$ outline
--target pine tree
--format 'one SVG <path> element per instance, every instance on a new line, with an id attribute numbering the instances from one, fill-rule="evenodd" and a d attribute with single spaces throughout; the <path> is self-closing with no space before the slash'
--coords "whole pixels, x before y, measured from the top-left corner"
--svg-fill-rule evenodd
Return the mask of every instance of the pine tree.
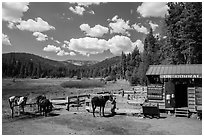
<path id="1" fill-rule="evenodd" d="M 171 64 L 183 64 L 202 63 L 202 28 L 202 3 L 200 2 L 195 2 L 189 3 L 179 2 L 177 3 L 168 3 L 169 8 L 168 12 L 170 13 L 167 17 L 166 15 L 165 21 L 167 28 L 167 42 L 166 46 L 168 50 L 170 61 Z"/>
<path id="2" fill-rule="evenodd" d="M 126 54 L 125 56 L 124 52 L 122 52 L 121 59 L 121 65 L 122 77 L 124 78 L 125 77 L 125 73 L 127 69 Z"/>

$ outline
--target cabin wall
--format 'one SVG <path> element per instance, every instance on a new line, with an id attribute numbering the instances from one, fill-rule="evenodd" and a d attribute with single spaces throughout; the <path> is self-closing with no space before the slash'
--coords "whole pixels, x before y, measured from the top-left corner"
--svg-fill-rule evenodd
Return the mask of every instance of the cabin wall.
<path id="1" fill-rule="evenodd" d="M 160 79 L 158 82 L 158 76 L 155 77 L 157 78 L 153 78 L 153 76 L 151 76 L 149 81 L 153 82 L 152 83 L 148 83 L 147 90 L 147 96 L 148 102 L 153 103 L 158 103 L 159 105 L 159 109 L 172 109 L 182 107 L 188 107 L 189 111 L 193 112 L 197 112 L 196 111 L 197 106 L 202 106 L 202 85 L 203 84 L 199 83 L 203 81 L 200 79 L 182 79 L 178 78 L 172 79 Z M 157 82 L 153 81 L 153 79 L 157 79 Z"/>

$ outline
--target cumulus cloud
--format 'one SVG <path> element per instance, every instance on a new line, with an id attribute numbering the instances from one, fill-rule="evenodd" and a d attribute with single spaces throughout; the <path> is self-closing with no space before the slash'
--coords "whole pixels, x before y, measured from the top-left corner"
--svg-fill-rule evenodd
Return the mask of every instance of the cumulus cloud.
<path id="1" fill-rule="evenodd" d="M 15 24 L 13 22 L 9 22 L 8 24 L 8 28 L 13 29 L 15 28 Z"/>
<path id="2" fill-rule="evenodd" d="M 69 10 L 76 14 L 80 15 L 84 15 L 83 14 L 85 10 L 84 7 L 78 6 L 73 7 L 75 8 L 71 7 L 70 6 Z"/>
<path id="3" fill-rule="evenodd" d="M 92 10 L 88 12 L 91 14 L 95 14 L 96 13 Z"/>
<path id="4" fill-rule="evenodd" d="M 101 3 L 99 2 L 77 2 L 78 5 L 88 7 L 91 5 L 99 5 Z"/>
<path id="5" fill-rule="evenodd" d="M 77 55 L 73 52 L 70 52 L 70 53 L 63 50 L 59 47 L 52 45 L 47 45 L 47 47 L 43 47 L 45 48 L 43 50 L 47 52 L 53 52 L 58 53 L 55 55 L 60 56 L 67 56 L 68 55 L 73 56 Z"/>
<path id="6" fill-rule="evenodd" d="M 108 49 L 115 55 L 120 55 L 122 51 L 126 53 L 127 53 L 131 52 L 134 48 L 135 47 L 135 43 L 132 42 L 129 37 L 116 35 L 117 36 L 115 36 L 108 40 L 95 38 L 87 37 L 77 39 L 73 39 L 73 38 L 70 40 L 68 49 L 79 53 L 83 55 L 87 55 L 88 56 L 91 54 L 96 54 L 104 52 L 104 50 L 108 50 Z"/>
<path id="7" fill-rule="evenodd" d="M 138 40 L 135 42 L 134 43 L 135 46 L 133 47 L 137 46 L 140 52 L 143 52 L 144 48 L 144 45 L 142 41 L 140 40 Z"/>
<path id="8" fill-rule="evenodd" d="M 61 43 L 61 42 L 57 40 L 54 41 L 59 44 Z"/>
<path id="9" fill-rule="evenodd" d="M 81 24 L 80 27 L 81 30 L 85 32 L 87 36 L 96 37 L 102 37 L 106 32 L 107 34 L 109 29 L 106 27 L 104 27 L 100 25 L 96 25 L 92 28 L 87 24 Z"/>
<path id="10" fill-rule="evenodd" d="M 84 38 L 75 39 L 73 37 L 70 41 L 68 49 L 69 48 L 71 50 L 78 52 L 83 55 L 95 54 L 103 52 L 103 50 L 107 49 L 107 41 L 103 39 L 94 38 L 88 37 L 86 37 Z"/>
<path id="11" fill-rule="evenodd" d="M 48 24 L 49 23 L 45 21 L 39 17 L 34 20 L 30 19 L 29 19 L 26 21 L 21 21 L 19 25 L 16 26 L 17 28 L 21 30 L 25 30 L 33 32 L 41 32 L 55 29 L 56 28 Z"/>
<path id="12" fill-rule="evenodd" d="M 160 26 L 157 24 L 152 23 L 152 21 L 149 22 L 149 23 L 151 27 L 153 30 L 154 32 L 156 28 Z"/>
<path id="13" fill-rule="evenodd" d="M 73 52 L 68 53 L 72 56 L 73 56 L 77 55 Z"/>
<path id="14" fill-rule="evenodd" d="M 69 55 L 69 53 L 64 51 L 65 50 L 61 50 L 56 54 L 59 56 Z"/>
<path id="15" fill-rule="evenodd" d="M 116 35 L 117 36 L 115 36 L 108 40 L 108 46 L 111 52 L 115 55 L 119 55 L 123 52 L 122 51 L 125 53 L 128 53 L 132 51 L 134 48 L 134 46 L 132 42 L 129 37 Z"/>
<path id="16" fill-rule="evenodd" d="M 68 45 L 69 43 L 69 41 L 65 40 L 64 43 Z"/>
<path id="17" fill-rule="evenodd" d="M 129 21 L 125 21 L 121 18 L 117 18 L 119 17 L 117 15 L 113 17 L 111 21 L 111 23 L 109 23 L 110 28 L 111 28 L 110 32 L 113 33 L 118 33 L 125 34 L 129 36 L 130 35 L 128 31 L 126 31 L 131 29 L 131 27 L 129 25 Z"/>
<path id="18" fill-rule="evenodd" d="M 167 9 L 168 11 L 168 7 L 165 2 L 143 2 L 145 3 L 141 3 L 143 4 L 137 8 L 137 10 L 141 15 L 143 17 L 166 17 L 164 16 L 168 13 Z"/>
<path id="19" fill-rule="evenodd" d="M 48 40 L 48 36 L 47 35 L 40 32 L 35 32 L 34 31 L 33 36 L 37 37 L 36 40 L 39 41 L 44 41 Z"/>
<path id="20" fill-rule="evenodd" d="M 2 44 L 6 45 L 10 45 L 11 47 L 11 43 L 8 36 L 2 33 Z"/>
<path id="21" fill-rule="evenodd" d="M 66 55 L 74 56 L 77 55 L 73 52 L 69 52 L 71 53 L 67 52 L 63 51 L 65 50 L 61 50 L 56 54 L 59 56 L 68 56 Z"/>
<path id="22" fill-rule="evenodd" d="M 140 25 L 135 23 L 135 24 L 132 25 L 133 28 L 137 31 L 141 33 L 148 34 L 148 29 L 146 27 L 142 26 L 140 26 Z"/>
<path id="23" fill-rule="evenodd" d="M 43 47 L 45 48 L 42 50 L 49 52 L 56 52 L 56 53 L 62 50 L 61 49 L 60 47 L 57 47 L 53 45 L 47 45 L 47 47 Z"/>
<path id="24" fill-rule="evenodd" d="M 23 13 L 27 11 L 29 9 L 28 5 L 29 7 L 29 2 L 3 2 L 2 5 L 2 18 L 4 21 L 13 22 L 18 22 L 20 21 L 22 16 L 23 16 Z"/>

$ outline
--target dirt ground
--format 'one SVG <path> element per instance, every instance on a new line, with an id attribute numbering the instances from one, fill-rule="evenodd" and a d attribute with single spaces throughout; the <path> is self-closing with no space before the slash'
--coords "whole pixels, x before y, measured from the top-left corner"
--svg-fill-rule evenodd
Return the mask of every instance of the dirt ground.
<path id="1" fill-rule="evenodd" d="M 125 90 L 130 90 L 132 89 L 126 81 L 119 81 L 115 83 L 109 83 L 103 88 L 82 89 L 78 89 L 72 88 L 73 89 L 65 88 L 61 87 L 60 85 L 63 81 L 67 81 L 69 79 L 16 79 L 16 82 L 12 82 L 12 79 L 3 79 L 2 84 L 2 134 L 5 135 L 202 135 L 202 121 L 195 118 L 174 117 L 165 113 L 161 113 L 161 118 L 157 119 L 157 118 L 150 119 L 148 118 L 144 118 L 133 113 L 128 113 L 127 109 L 128 110 L 134 110 L 137 112 L 141 111 L 141 106 L 135 106 L 127 104 L 125 99 L 120 97 L 120 95 L 116 96 L 117 98 L 117 106 L 116 115 L 112 116 L 109 110 L 110 103 L 107 103 L 105 111 L 105 117 L 100 117 L 98 113 L 96 113 L 96 117 L 93 117 L 92 113 L 87 112 L 84 106 L 79 108 L 79 109 L 71 107 L 70 111 L 66 111 L 65 106 L 56 106 L 53 112 L 47 117 L 41 116 L 35 113 L 36 109 L 37 108 L 28 106 L 25 108 L 26 113 L 19 116 L 17 114 L 12 120 L 11 116 L 10 111 L 8 104 L 8 97 L 12 95 L 17 95 L 28 96 L 28 103 L 32 103 L 37 95 L 41 94 L 45 94 L 48 98 L 63 97 L 70 95 L 80 94 L 87 93 L 93 93 L 101 91 L 109 91 L 116 92 L 122 88 Z"/>

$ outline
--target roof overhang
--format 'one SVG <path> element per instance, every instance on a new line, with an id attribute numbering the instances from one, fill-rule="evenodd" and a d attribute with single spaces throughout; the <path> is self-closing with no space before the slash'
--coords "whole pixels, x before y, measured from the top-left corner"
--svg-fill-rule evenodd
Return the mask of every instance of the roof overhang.
<path id="1" fill-rule="evenodd" d="M 184 65 L 150 65 L 146 73 L 147 76 L 155 75 L 159 75 L 161 79 L 162 78 L 202 78 L 202 64 L 188 64 Z"/>

